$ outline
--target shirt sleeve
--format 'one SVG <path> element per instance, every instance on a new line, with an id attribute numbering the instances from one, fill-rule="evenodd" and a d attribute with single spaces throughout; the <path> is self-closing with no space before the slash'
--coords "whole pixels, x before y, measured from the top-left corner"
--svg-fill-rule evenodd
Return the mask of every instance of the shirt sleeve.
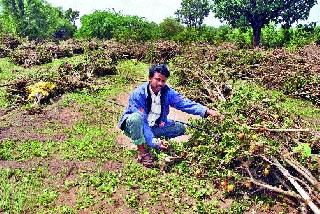
<path id="1" fill-rule="evenodd" d="M 186 98 L 182 95 L 176 91 L 172 89 L 170 89 L 168 93 L 169 97 L 169 105 L 177 109 L 190 114 L 202 116 L 200 117 L 206 117 L 206 115 L 207 107 L 204 106 L 199 103 L 198 103 L 187 98 Z"/>

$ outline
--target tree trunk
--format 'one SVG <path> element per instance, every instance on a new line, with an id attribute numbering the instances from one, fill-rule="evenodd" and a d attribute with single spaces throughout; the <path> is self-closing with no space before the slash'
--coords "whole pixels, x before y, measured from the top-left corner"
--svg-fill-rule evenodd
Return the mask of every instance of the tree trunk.
<path id="1" fill-rule="evenodd" d="M 284 43 L 286 43 L 290 41 L 290 37 L 289 30 L 290 26 L 288 25 L 283 25 L 282 27 L 284 31 Z"/>
<path id="2" fill-rule="evenodd" d="M 18 4 L 20 15 L 23 16 L 25 15 L 24 7 L 24 3 L 23 0 L 18 0 Z"/>
<path id="3" fill-rule="evenodd" d="M 258 25 L 256 26 L 252 26 L 253 30 L 253 46 L 254 48 L 259 46 L 260 44 L 260 39 L 262 26 Z"/>

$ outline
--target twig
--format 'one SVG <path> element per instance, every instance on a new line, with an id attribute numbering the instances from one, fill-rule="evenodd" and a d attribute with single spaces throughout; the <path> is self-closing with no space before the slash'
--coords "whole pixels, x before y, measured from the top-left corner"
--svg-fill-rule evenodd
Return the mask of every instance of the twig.
<path id="1" fill-rule="evenodd" d="M 320 210 L 319 209 L 313 202 L 308 194 L 296 181 L 293 177 L 279 162 L 275 157 L 272 157 L 272 161 L 274 162 L 277 167 L 281 172 L 290 182 L 295 188 L 308 205 L 312 211 L 316 214 L 320 214 Z"/>
<path id="2" fill-rule="evenodd" d="M 250 181 L 256 185 L 274 192 L 277 192 L 288 196 L 293 197 L 299 200 L 303 200 L 303 198 L 299 195 L 294 192 L 290 191 L 286 191 L 281 189 L 265 183 L 257 181 L 252 175 L 252 173 L 250 171 L 247 163 L 244 163 L 244 168 L 248 174 L 250 178 Z"/>
<path id="3" fill-rule="evenodd" d="M 284 160 L 298 172 L 312 184 L 312 185 L 317 186 L 318 189 L 320 189 L 320 185 L 318 181 L 313 176 L 309 171 L 300 164 L 293 160 L 289 160 L 289 158 L 284 158 Z"/>
<path id="4" fill-rule="evenodd" d="M 302 92 L 300 93 L 294 93 L 290 95 L 293 96 L 297 96 L 306 95 L 310 95 L 310 94 L 314 96 L 320 96 L 320 94 L 314 94 L 311 92 Z"/>
<path id="5" fill-rule="evenodd" d="M 72 162 L 72 164 L 70 168 L 68 170 L 66 174 L 65 178 L 68 178 L 71 174 L 74 169 L 78 167 L 77 166 L 75 162 Z"/>
<path id="6" fill-rule="evenodd" d="M 273 132 L 312 132 L 315 130 L 307 129 L 293 129 L 295 128 L 287 129 L 273 129 L 262 127 L 256 127 L 258 128 L 252 127 L 248 127 L 248 129 L 252 130 L 256 130 L 260 132 L 268 131 Z"/>
<path id="7" fill-rule="evenodd" d="M 260 182 L 253 178 L 253 177 L 248 167 L 245 167 L 245 169 L 249 175 L 250 177 L 250 181 L 254 184 L 263 188 L 270 190 L 274 192 L 277 192 L 288 196 L 293 197 L 299 200 L 303 200 L 303 198 L 299 195 L 291 191 L 286 191 L 276 187 L 270 185 L 262 182 Z"/>

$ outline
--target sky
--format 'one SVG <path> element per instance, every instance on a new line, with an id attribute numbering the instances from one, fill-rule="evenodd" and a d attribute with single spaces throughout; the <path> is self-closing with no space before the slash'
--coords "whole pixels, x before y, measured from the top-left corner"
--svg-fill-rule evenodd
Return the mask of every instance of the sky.
<path id="1" fill-rule="evenodd" d="M 125 15 L 136 15 L 141 17 L 145 17 L 149 21 L 153 21 L 159 24 L 164 18 L 169 17 L 174 17 L 174 12 L 181 7 L 180 6 L 181 0 L 48 0 L 46 1 L 57 7 L 61 7 L 65 10 L 71 8 L 80 12 L 80 16 L 91 13 L 96 10 L 103 10 L 110 9 L 114 8 L 115 11 L 120 12 Z M 320 22 L 320 5 L 318 4 L 311 9 L 309 18 L 307 22 Z M 211 12 L 210 15 L 204 19 L 204 23 L 207 25 L 216 27 L 222 24 L 218 19 L 217 20 Z M 77 23 L 78 27 L 80 22 L 78 19 Z M 306 23 L 301 21 L 298 23 Z"/>

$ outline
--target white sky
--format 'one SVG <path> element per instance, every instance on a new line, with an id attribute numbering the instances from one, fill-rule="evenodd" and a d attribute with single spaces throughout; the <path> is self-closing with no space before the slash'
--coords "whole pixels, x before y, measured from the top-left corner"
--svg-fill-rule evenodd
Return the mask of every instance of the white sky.
<path id="1" fill-rule="evenodd" d="M 91 13 L 95 10 L 105 10 L 109 8 L 114 8 L 115 11 L 121 11 L 125 15 L 136 15 L 141 17 L 145 17 L 149 21 L 153 21 L 159 23 L 165 18 L 170 16 L 174 17 L 174 13 L 180 6 L 181 0 L 48 0 L 46 1 L 57 7 L 61 7 L 65 10 L 71 8 L 80 12 L 80 16 Z M 309 18 L 307 22 L 320 22 L 320 5 L 318 4 L 311 9 Z M 207 25 L 213 26 L 217 26 L 221 25 L 220 21 L 214 17 L 212 13 L 210 13 L 209 17 L 206 18 L 204 22 Z M 77 24 L 79 26 L 79 20 Z"/>

